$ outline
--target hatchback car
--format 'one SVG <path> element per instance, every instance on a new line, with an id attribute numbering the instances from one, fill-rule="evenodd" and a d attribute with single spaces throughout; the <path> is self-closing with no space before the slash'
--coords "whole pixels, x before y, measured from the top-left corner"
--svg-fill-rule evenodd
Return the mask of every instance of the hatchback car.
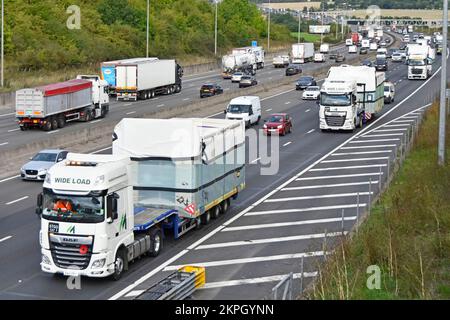
<path id="1" fill-rule="evenodd" d="M 240 82 L 241 78 L 245 75 L 243 72 L 236 72 L 232 75 L 231 82 L 235 83 L 236 82 Z"/>
<path id="2" fill-rule="evenodd" d="M 361 48 L 360 50 L 360 54 L 368 54 L 368 49 L 366 48 Z"/>
<path id="3" fill-rule="evenodd" d="M 346 59 L 344 55 L 340 54 L 337 54 L 336 57 L 335 61 L 338 62 L 342 62 L 346 60 L 344 59 Z"/>
<path id="4" fill-rule="evenodd" d="M 392 55 L 392 61 L 395 62 L 401 62 L 403 59 L 403 57 L 401 53 L 399 52 L 394 52 Z"/>
<path id="5" fill-rule="evenodd" d="M 23 180 L 44 180 L 46 176 L 47 172 L 54 164 L 63 160 L 67 158 L 68 151 L 64 150 L 54 149 L 50 149 L 46 150 L 42 150 L 33 157 L 29 159 L 31 160 L 23 166 L 20 171 L 20 175 Z"/>
<path id="6" fill-rule="evenodd" d="M 275 134 L 283 135 L 283 136 L 287 133 L 291 133 L 292 129 L 292 118 L 286 113 L 275 113 L 277 114 L 272 114 L 268 119 L 264 120 L 264 127 L 263 125 L 264 134 L 268 135 Z"/>
<path id="7" fill-rule="evenodd" d="M 217 84 L 215 83 L 213 83 L 203 84 L 200 90 L 200 98 L 211 96 L 212 96 L 223 93 L 223 88 Z"/>
<path id="8" fill-rule="evenodd" d="M 255 77 L 253 76 L 247 75 L 243 75 L 245 76 L 242 76 L 240 81 L 239 84 L 239 88 L 253 86 L 253 85 L 257 85 L 258 83 Z"/>
<path id="9" fill-rule="evenodd" d="M 329 58 L 329 59 L 334 60 L 336 59 L 337 55 L 336 53 L 330 53 Z"/>
<path id="10" fill-rule="evenodd" d="M 368 59 L 366 59 L 362 61 L 361 64 L 363 66 L 373 67 L 373 62 Z"/>
<path id="11" fill-rule="evenodd" d="M 286 76 L 289 76 L 297 74 L 302 73 L 302 70 L 299 64 L 291 64 L 287 67 L 286 72 Z"/>
<path id="12" fill-rule="evenodd" d="M 311 76 L 303 76 L 299 78 L 296 83 L 296 90 L 302 90 L 310 86 L 316 86 L 317 84 L 316 80 Z"/>
<path id="13" fill-rule="evenodd" d="M 307 100 L 316 100 L 319 98 L 320 94 L 320 88 L 317 86 L 311 86 L 306 88 L 302 95 L 302 99 Z"/>

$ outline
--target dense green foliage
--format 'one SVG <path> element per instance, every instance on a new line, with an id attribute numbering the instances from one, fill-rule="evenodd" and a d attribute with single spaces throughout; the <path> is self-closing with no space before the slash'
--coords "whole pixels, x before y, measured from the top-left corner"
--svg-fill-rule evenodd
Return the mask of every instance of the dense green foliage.
<path id="1" fill-rule="evenodd" d="M 146 45 L 146 0 L 6 0 L 5 5 L 5 51 L 8 68 L 26 70 L 35 69 L 57 69 L 68 66 L 75 66 L 113 59 L 145 55 Z M 150 10 L 150 55 L 164 58 L 173 57 L 183 57 L 189 55 L 210 57 L 214 51 L 214 6 L 206 0 L 152 0 Z M 253 3 L 240 0 L 223 0 L 218 6 L 218 41 L 219 53 L 223 53 L 232 46 L 249 45 L 252 40 L 263 40 L 267 35 L 267 22 Z M 70 30 L 65 23 L 72 14 L 65 12 L 70 5 L 79 5 L 81 12 L 81 28 Z M 273 24 L 271 28 L 271 39 L 281 41 L 290 41 L 289 32 L 286 27 Z"/>

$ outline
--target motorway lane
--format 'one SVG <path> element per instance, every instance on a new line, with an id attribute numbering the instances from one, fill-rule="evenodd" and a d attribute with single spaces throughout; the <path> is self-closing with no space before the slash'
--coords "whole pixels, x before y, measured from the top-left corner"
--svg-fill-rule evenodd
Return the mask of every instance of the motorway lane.
<path id="1" fill-rule="evenodd" d="M 0 151 L 10 150 L 27 143 L 39 141 L 45 139 L 50 135 L 58 134 L 62 132 L 73 132 L 94 125 L 99 122 L 110 121 L 118 121 L 124 117 L 135 117 L 151 110 L 170 108 L 191 102 L 199 101 L 199 88 L 203 83 L 212 81 L 221 84 L 226 92 L 235 90 L 239 90 L 238 84 L 233 83 L 229 80 L 224 80 L 216 73 L 211 74 L 196 76 L 183 81 L 183 89 L 181 93 L 167 96 L 159 96 L 153 99 L 149 100 L 133 102 L 118 102 L 114 100 L 111 101 L 110 112 L 105 119 L 98 119 L 88 123 L 68 123 L 66 127 L 57 131 L 45 132 L 39 130 L 19 131 L 11 110 L 3 110 L 0 116 Z M 265 68 L 257 71 L 256 77 L 260 84 L 285 78 L 285 69 L 275 69 L 270 64 Z M 326 65 L 331 65 L 329 61 L 323 64 L 306 63 L 303 67 L 303 73 L 322 67 Z M 342 45 L 331 51 L 345 52 L 346 48 Z M 357 55 L 347 56 L 349 61 L 355 58 Z M 293 75 L 292 80 L 295 81 L 298 77 Z"/>
<path id="2" fill-rule="evenodd" d="M 67 290 L 64 285 L 64 281 L 41 273 L 38 264 L 40 255 L 37 240 L 38 223 L 33 213 L 35 206 L 26 203 L 28 200 L 16 203 L 7 210 L 15 215 L 10 215 L 10 220 L 2 220 L 0 226 L 14 226 L 13 216 L 18 220 L 14 224 L 22 227 L 1 230 L 0 239 L 12 234 L 13 238 L 0 243 L 0 255 L 4 261 L 1 281 L 2 297 L 17 297 L 22 294 L 31 294 L 47 298 L 65 298 L 93 297 L 107 298 L 114 293 L 143 274 L 186 246 L 186 243 L 191 243 L 210 230 L 223 220 L 218 221 L 205 228 L 203 232 L 190 233 L 184 237 L 183 242 L 170 242 L 163 255 L 155 259 L 145 259 L 134 265 L 130 273 L 120 283 L 112 283 L 108 281 L 88 279 L 83 280 L 84 288 L 80 293 Z M 249 166 L 247 173 L 248 188 L 242 195 L 231 213 L 231 215 L 246 207 L 258 197 L 278 185 L 289 176 L 303 168 L 324 153 L 315 151 L 318 145 L 329 150 L 333 146 L 346 139 L 349 134 L 333 135 L 333 139 L 325 139 L 321 133 L 313 132 L 307 135 L 307 129 L 317 127 L 317 110 L 314 102 L 294 104 L 299 94 L 294 91 L 263 102 L 263 106 L 274 111 L 290 110 L 296 121 L 293 134 L 282 138 L 284 143 L 293 142 L 282 149 L 281 155 L 283 167 L 277 177 L 260 177 L 257 165 Z M 15 256 L 18 260 L 26 259 L 20 263 L 16 260 L 12 261 L 7 259 L 14 252 L 28 253 L 23 256 L 19 255 Z M 16 265 L 32 266 L 25 271 L 16 269 Z M 399 89 L 397 101 L 401 98 L 402 93 Z M 35 194 L 40 190 L 37 185 Z M 287 161 L 293 158 L 297 161 Z M 290 100 L 291 104 L 285 105 Z M 416 86 L 420 83 L 416 82 Z M 299 141 L 303 143 L 295 143 Z"/>

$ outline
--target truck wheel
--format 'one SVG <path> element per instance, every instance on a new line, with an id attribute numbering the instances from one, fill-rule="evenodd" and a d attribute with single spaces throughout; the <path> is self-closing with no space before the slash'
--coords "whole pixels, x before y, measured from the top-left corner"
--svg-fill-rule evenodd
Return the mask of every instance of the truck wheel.
<path id="1" fill-rule="evenodd" d="M 66 121 L 65 122 L 65 117 L 63 116 L 60 117 L 59 116 L 57 120 L 58 124 L 59 129 L 60 128 L 64 128 Z"/>
<path id="2" fill-rule="evenodd" d="M 112 275 L 112 279 L 115 281 L 119 280 L 121 277 L 125 268 L 125 257 L 124 253 L 122 249 L 119 249 L 116 255 L 114 263 L 114 272 Z"/>
<path id="3" fill-rule="evenodd" d="M 223 214 L 227 213 L 228 210 L 230 206 L 230 201 L 231 200 L 227 199 L 223 201 L 221 205 L 221 213 Z"/>
<path id="4" fill-rule="evenodd" d="M 85 118 L 85 122 L 87 122 L 91 121 L 92 117 L 92 116 L 90 111 L 86 111 Z"/>
<path id="5" fill-rule="evenodd" d="M 359 119 L 358 127 L 361 128 L 363 127 L 363 120 L 364 114 L 360 114 Z"/>
<path id="6" fill-rule="evenodd" d="M 201 216 L 201 221 L 203 225 L 205 225 L 209 224 L 209 223 L 211 219 L 211 215 L 209 210 L 207 211 L 202 215 Z"/>
<path id="7" fill-rule="evenodd" d="M 211 208 L 212 213 L 211 215 L 212 219 L 217 219 L 219 217 L 220 213 L 220 206 L 219 205 L 215 206 L 212 210 Z"/>
<path id="8" fill-rule="evenodd" d="M 54 118 L 54 117 L 50 119 L 51 127 L 52 130 L 57 130 L 58 128 L 58 123 L 57 118 Z"/>
<path id="9" fill-rule="evenodd" d="M 153 229 L 150 233 L 151 244 L 151 248 L 149 252 L 150 255 L 154 257 L 158 256 L 162 249 L 163 245 L 163 239 L 161 231 L 158 229 Z"/>
<path id="10" fill-rule="evenodd" d="M 197 230 L 201 228 L 202 226 L 202 220 L 200 216 L 199 215 L 196 219 L 195 217 L 195 225 L 196 225 L 195 229 Z"/>
<path id="11" fill-rule="evenodd" d="M 43 128 L 44 131 L 51 131 L 52 129 L 52 125 L 50 119 L 45 119 L 46 123 L 44 124 L 42 128 Z"/>
<path id="12" fill-rule="evenodd" d="M 261 116 L 258 116 L 258 118 L 255 124 L 258 125 L 261 119 Z"/>

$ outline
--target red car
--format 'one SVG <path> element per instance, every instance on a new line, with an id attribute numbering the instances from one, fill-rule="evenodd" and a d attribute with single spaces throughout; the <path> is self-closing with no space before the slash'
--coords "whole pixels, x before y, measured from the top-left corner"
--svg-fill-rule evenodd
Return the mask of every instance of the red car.
<path id="1" fill-rule="evenodd" d="M 275 113 L 277 114 L 273 114 L 266 120 L 264 120 L 265 123 L 263 127 L 264 131 L 264 135 L 265 134 L 269 135 L 273 133 L 281 135 L 285 135 L 287 133 L 291 133 L 292 127 L 292 120 L 290 116 L 286 113 Z"/>

